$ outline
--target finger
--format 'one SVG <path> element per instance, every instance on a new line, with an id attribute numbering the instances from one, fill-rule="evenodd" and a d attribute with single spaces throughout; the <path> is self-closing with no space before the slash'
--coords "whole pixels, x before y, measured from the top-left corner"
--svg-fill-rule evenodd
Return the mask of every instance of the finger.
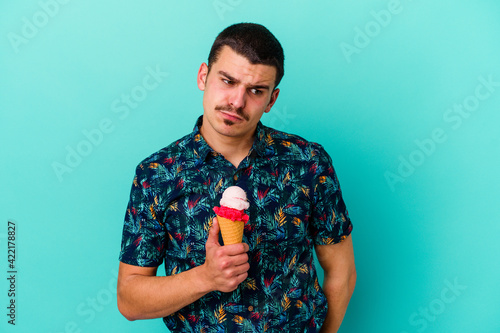
<path id="1" fill-rule="evenodd" d="M 231 261 L 232 265 L 236 266 L 241 265 L 248 263 L 248 255 L 245 253 L 234 256 L 231 256 Z"/>
<path id="2" fill-rule="evenodd" d="M 218 235 L 220 227 L 219 229 L 219 227 L 218 220 L 216 216 L 212 219 L 212 225 L 210 229 L 212 231 L 217 235 Z"/>
<path id="3" fill-rule="evenodd" d="M 238 285 L 244 281 L 248 276 L 248 273 L 246 272 L 243 273 L 237 276 L 237 281 Z"/>
<path id="4" fill-rule="evenodd" d="M 247 263 L 244 263 L 244 264 L 236 266 L 235 266 L 234 270 L 234 274 L 238 276 L 242 274 L 247 273 L 250 267 L 251 266 Z"/>
<path id="5" fill-rule="evenodd" d="M 209 228 L 208 237 L 206 243 L 208 245 L 220 245 L 219 242 L 219 227 L 218 222 L 216 217 L 214 217 L 214 218 L 212 221 L 212 225 L 210 229 Z"/>
<path id="6" fill-rule="evenodd" d="M 248 252 L 249 251 L 249 247 L 248 244 L 244 243 L 238 243 L 236 244 L 232 244 L 224 246 L 224 252 L 226 255 L 233 256 Z"/>
<path id="7" fill-rule="evenodd" d="M 246 274 L 248 274 L 249 264 L 247 263 L 248 264 L 233 267 L 229 269 L 224 270 L 222 274 L 223 278 L 228 282 L 238 280 L 241 275 Z M 240 282 L 242 281 L 238 281 L 238 283 Z"/>

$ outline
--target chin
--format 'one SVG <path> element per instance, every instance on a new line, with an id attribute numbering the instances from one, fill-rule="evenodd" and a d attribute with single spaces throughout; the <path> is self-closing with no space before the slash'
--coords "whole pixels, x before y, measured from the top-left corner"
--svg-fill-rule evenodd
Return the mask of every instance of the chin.
<path id="1" fill-rule="evenodd" d="M 219 133 L 222 135 L 230 137 L 236 137 L 241 135 L 242 133 L 242 131 L 240 131 L 234 128 L 226 126 L 224 126 L 224 127 L 220 129 Z"/>

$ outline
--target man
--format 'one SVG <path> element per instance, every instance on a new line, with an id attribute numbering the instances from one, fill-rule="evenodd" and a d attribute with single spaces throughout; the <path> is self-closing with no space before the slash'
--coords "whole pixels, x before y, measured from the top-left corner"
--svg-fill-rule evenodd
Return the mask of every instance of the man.
<path id="1" fill-rule="evenodd" d="M 245 23 L 230 26 L 220 33 L 213 44 L 207 64 L 202 63 L 197 76 L 198 87 L 203 91 L 203 116 L 199 118 L 193 132 L 147 158 L 137 167 L 124 224 L 118 283 L 118 308 L 128 320 L 162 318 L 172 332 L 276 332 L 336 332 L 341 323 L 354 288 L 356 277 L 351 236 L 352 228 L 330 158 L 320 145 L 264 126 L 260 121 L 261 115 L 270 111 L 279 94 L 278 85 L 283 75 L 283 51 L 279 42 L 264 26 Z M 223 190 L 235 184 L 246 191 L 250 205 L 242 243 L 223 246 L 219 240 L 219 225 L 212 208 L 218 206 Z M 319 286 L 313 259 L 313 246 L 325 274 L 323 289 Z M 156 276 L 157 268 L 164 261 L 167 276 Z"/>

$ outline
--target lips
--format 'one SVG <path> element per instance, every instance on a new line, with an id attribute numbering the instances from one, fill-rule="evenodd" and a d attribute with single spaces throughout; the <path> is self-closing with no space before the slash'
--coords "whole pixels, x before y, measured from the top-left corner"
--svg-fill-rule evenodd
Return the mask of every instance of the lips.
<path id="1" fill-rule="evenodd" d="M 220 111 L 222 115 L 223 118 L 234 122 L 238 122 L 244 120 L 241 117 L 233 113 L 226 111 Z"/>

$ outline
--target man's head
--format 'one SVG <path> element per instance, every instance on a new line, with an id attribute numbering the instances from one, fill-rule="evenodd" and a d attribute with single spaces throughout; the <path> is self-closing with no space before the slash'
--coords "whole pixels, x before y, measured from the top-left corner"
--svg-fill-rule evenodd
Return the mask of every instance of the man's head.
<path id="1" fill-rule="evenodd" d="M 206 141 L 212 141 L 220 139 L 226 140 L 229 138 L 251 142 L 252 137 L 263 113 L 269 112 L 277 99 L 280 89 L 276 87 L 283 74 L 282 68 L 283 56 L 281 47 L 273 35 L 264 27 L 254 24 L 238 24 L 225 29 L 217 38 L 211 51 L 208 64 L 204 63 L 200 66 L 197 77 L 198 88 L 203 91 L 203 124 L 200 130 Z"/>
<path id="2" fill-rule="evenodd" d="M 212 46 L 208 59 L 208 70 L 210 71 L 213 63 L 217 61 L 220 52 L 225 45 L 229 46 L 232 50 L 244 57 L 252 64 L 261 64 L 273 66 L 276 70 L 276 75 L 274 87 L 276 89 L 284 74 L 284 54 L 281 45 L 274 35 L 266 28 L 261 25 L 253 23 L 238 23 L 230 26 L 223 30 L 217 37 Z"/>

